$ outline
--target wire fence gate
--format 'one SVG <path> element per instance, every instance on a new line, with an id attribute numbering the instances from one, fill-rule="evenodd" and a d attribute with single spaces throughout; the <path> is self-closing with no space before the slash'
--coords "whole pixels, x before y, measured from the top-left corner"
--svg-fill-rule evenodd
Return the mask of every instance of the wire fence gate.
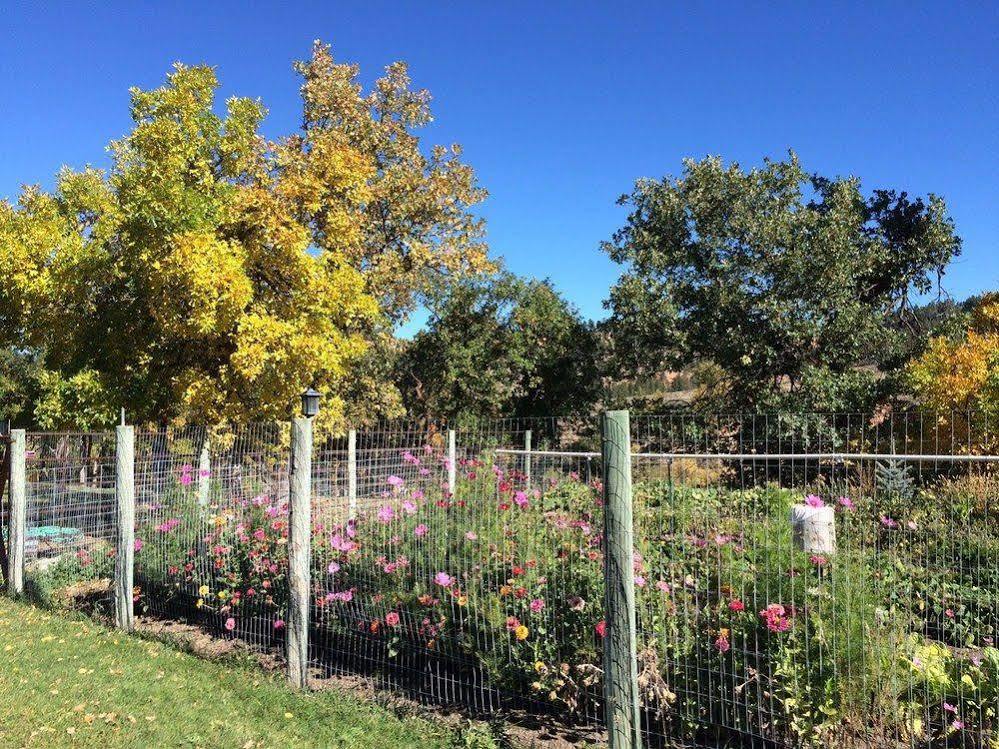
<path id="1" fill-rule="evenodd" d="M 311 421 L 225 428 L 119 429 L 112 433 L 10 434 L 5 574 L 11 594 L 71 595 L 129 630 L 135 614 L 180 620 L 285 656 L 290 682 L 303 688 L 316 679 L 359 676 L 413 697 L 460 705 L 478 713 L 531 714 L 605 729 L 610 746 L 717 746 L 994 747 L 999 745 L 999 543 L 997 462 L 992 425 L 957 414 L 873 418 L 854 415 L 651 417 L 612 412 L 597 429 L 554 428 L 551 420 L 502 420 L 452 428 L 444 422 L 392 423 L 335 437 L 313 435 Z"/>

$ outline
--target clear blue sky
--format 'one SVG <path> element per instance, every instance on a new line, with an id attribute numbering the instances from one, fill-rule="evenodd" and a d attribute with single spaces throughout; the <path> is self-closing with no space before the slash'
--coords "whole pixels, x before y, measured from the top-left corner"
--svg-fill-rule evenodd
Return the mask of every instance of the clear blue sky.
<path id="1" fill-rule="evenodd" d="M 15 197 L 21 183 L 49 184 L 59 166 L 106 165 L 105 143 L 129 130 L 127 87 L 159 85 L 173 61 L 217 65 L 225 95 L 260 96 L 271 110 L 264 131 L 274 137 L 297 126 L 300 104 L 291 60 L 307 57 L 316 37 L 331 42 L 338 59 L 360 63 L 366 82 L 397 58 L 409 61 L 415 83 L 433 91 L 437 120 L 427 133 L 436 142 L 460 141 L 491 197 L 482 209 L 491 246 L 518 273 L 550 278 L 589 317 L 601 317 L 603 299 L 619 270 L 598 250 L 626 215 L 614 202 L 639 177 L 677 173 L 682 157 L 715 154 L 749 165 L 795 148 L 807 169 L 830 175 L 857 175 L 868 189 L 891 186 L 918 194 L 934 192 L 946 198 L 966 249 L 944 282 L 956 297 L 999 286 L 999 3 L 858 2 L 854 3 L 624 3 L 391 3 L 330 1 L 314 3 L 99 3 L 22 3 L 3 9 L 0 49 L 1 140 L 0 196 Z"/>

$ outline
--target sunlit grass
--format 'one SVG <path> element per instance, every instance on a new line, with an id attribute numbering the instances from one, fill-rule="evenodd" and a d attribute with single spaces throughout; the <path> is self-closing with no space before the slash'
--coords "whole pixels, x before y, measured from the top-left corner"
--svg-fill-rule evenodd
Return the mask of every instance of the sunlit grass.
<path id="1" fill-rule="evenodd" d="M 401 719 L 389 711 L 342 693 L 300 694 L 286 688 L 278 675 L 269 675 L 257 668 L 202 660 L 166 645 L 116 633 L 86 619 L 65 617 L 0 597 L 0 745 L 14 747 L 414 747 L 450 746 L 455 736 L 439 725 L 417 718 Z"/>

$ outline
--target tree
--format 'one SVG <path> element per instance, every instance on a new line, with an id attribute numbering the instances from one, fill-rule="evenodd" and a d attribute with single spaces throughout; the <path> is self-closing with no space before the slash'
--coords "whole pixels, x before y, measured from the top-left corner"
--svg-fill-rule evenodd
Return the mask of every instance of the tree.
<path id="1" fill-rule="evenodd" d="M 416 335 L 402 356 L 399 366 L 401 386 L 410 412 L 453 417 L 562 415 L 584 410 L 594 399 L 598 384 L 593 330 L 547 281 L 525 280 L 503 272 L 460 282 L 431 304 L 431 317 L 426 330 Z"/>
<path id="2" fill-rule="evenodd" d="M 634 191 L 619 202 L 632 208 L 626 225 L 604 246 L 611 258 L 627 267 L 608 299 L 617 355 L 625 368 L 652 370 L 708 361 L 720 366 L 723 376 L 705 398 L 713 408 L 824 410 L 867 409 L 888 396 L 894 383 L 866 363 L 890 370 L 904 361 L 901 332 L 895 321 L 907 317 L 912 291 L 927 292 L 961 247 L 943 201 L 932 194 L 925 200 L 889 190 L 878 190 L 864 198 L 858 180 L 808 177 L 793 152 L 786 161 L 770 161 L 748 172 L 715 158 L 685 162 L 682 177 L 637 181 Z"/>
<path id="3" fill-rule="evenodd" d="M 999 413 L 999 293 L 982 294 L 969 316 L 966 329 L 957 335 L 941 335 L 933 337 L 924 352 L 908 365 L 907 374 L 915 396 L 926 406 L 944 411 L 955 409 L 979 412 L 991 417 Z"/>
<path id="4" fill-rule="evenodd" d="M 427 92 L 411 91 L 405 65 L 395 63 L 367 95 L 356 81 L 357 67 L 334 64 L 328 45 L 316 44 L 311 61 L 295 65 L 303 77 L 303 131 L 271 143 L 258 134 L 266 110 L 258 100 L 230 98 L 224 114 L 215 113 L 216 74 L 210 67 L 177 65 L 162 88 L 131 91 L 134 130 L 111 146 L 111 170 L 62 171 L 52 194 L 26 187 L 16 206 L 0 202 L 0 323 L 10 345 L 39 353 L 42 393 L 34 409 L 38 423 L 46 427 L 110 424 L 123 404 L 135 420 L 242 421 L 286 418 L 306 384 L 328 393 L 323 413 L 327 422 L 342 418 L 350 395 L 364 394 L 387 408 L 399 408 L 389 380 L 352 385 L 352 373 L 436 280 L 488 267 L 479 222 L 468 211 L 484 195 L 454 146 L 424 157 L 415 131 L 430 120 Z"/>

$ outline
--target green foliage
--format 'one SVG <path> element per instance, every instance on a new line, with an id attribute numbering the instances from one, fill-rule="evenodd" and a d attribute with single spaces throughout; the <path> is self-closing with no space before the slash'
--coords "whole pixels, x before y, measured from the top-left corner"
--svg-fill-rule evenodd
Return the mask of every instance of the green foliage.
<path id="1" fill-rule="evenodd" d="M 858 180 L 809 177 L 792 152 L 790 158 L 747 171 L 716 158 L 685 162 L 682 177 L 640 181 L 620 202 L 633 208 L 627 223 L 604 247 L 613 260 L 628 266 L 609 299 L 618 363 L 630 369 L 656 370 L 709 359 L 721 367 L 725 377 L 705 395 L 712 404 L 735 408 L 827 410 L 865 409 L 884 400 L 895 383 L 859 366 L 872 362 L 889 371 L 905 357 L 904 337 L 893 320 L 908 307 L 911 292 L 925 292 L 961 247 L 941 198 L 911 199 L 906 193 L 878 190 L 865 198 Z"/>
<path id="2" fill-rule="evenodd" d="M 564 415 L 584 410 L 593 402 L 598 385 L 596 369 L 596 339 L 591 328 L 580 319 L 578 312 L 546 281 L 524 280 L 505 272 L 458 283 L 432 302 L 430 323 L 407 347 L 399 364 L 400 378 L 410 412 L 452 417 Z"/>

